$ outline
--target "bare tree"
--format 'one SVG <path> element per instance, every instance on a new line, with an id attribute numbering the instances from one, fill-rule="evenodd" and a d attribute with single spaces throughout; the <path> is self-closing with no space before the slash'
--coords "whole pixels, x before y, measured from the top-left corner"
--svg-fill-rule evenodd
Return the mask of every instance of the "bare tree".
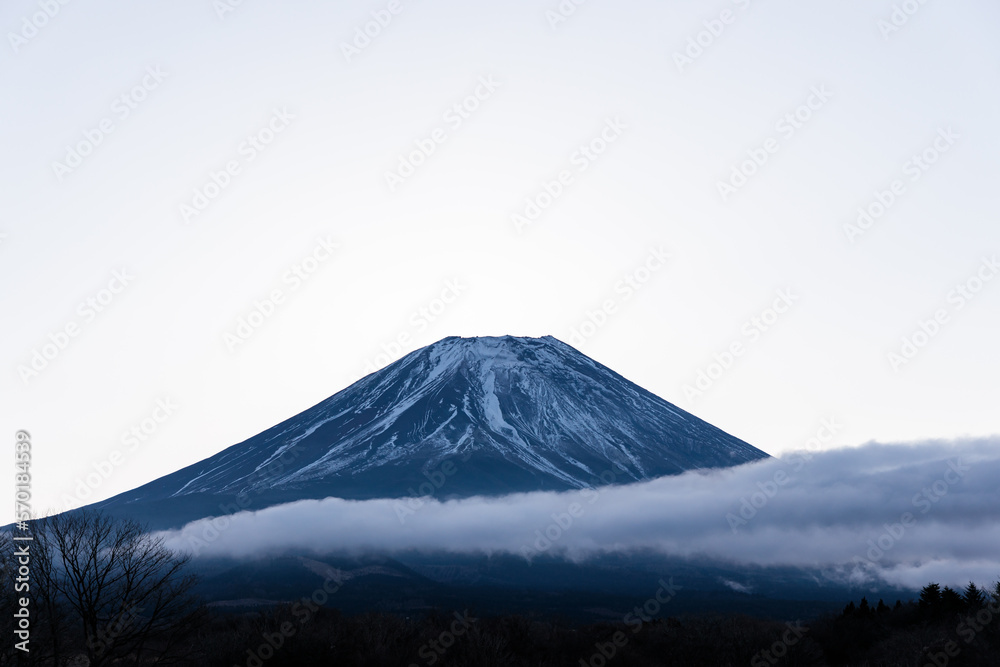
<path id="1" fill-rule="evenodd" d="M 84 654 L 92 667 L 108 664 L 136 664 L 153 660 L 159 665 L 176 664 L 189 660 L 190 637 L 204 611 L 191 591 L 197 579 L 182 572 L 189 559 L 173 553 L 135 521 L 118 519 L 96 512 L 84 511 L 31 521 L 34 540 L 31 546 L 32 595 L 41 644 L 32 641 L 33 664 L 60 664 Z"/>

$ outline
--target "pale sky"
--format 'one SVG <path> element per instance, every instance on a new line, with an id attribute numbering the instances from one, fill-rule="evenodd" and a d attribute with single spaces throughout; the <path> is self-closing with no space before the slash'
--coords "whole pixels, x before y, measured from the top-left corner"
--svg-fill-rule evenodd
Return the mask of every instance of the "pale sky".
<path id="1" fill-rule="evenodd" d="M 402 354 L 450 335 L 554 335 L 663 398 L 774 455 L 801 447 L 831 420 L 838 425 L 822 446 L 997 435 L 1000 363 L 1000 234 L 996 188 L 1000 177 L 999 6 L 986 0 L 806 3 L 789 0 L 689 2 L 383 0 L 345 3 L 183 0 L 153 4 L 11 0 L 0 7 L 0 133 L 3 137 L 0 254 L 3 372 L 0 376 L 0 430 L 12 444 L 19 428 L 33 436 L 32 493 L 38 511 L 107 498 L 215 453 L 307 408 Z M 0 484 L 13 496 L 13 471 Z"/>

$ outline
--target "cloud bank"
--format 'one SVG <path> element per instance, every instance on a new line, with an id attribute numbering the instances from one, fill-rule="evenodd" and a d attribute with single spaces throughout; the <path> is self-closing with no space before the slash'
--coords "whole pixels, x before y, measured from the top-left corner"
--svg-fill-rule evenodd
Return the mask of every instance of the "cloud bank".
<path id="1" fill-rule="evenodd" d="M 874 579 L 914 588 L 932 580 L 955 584 L 973 580 L 984 583 L 1000 579 L 1000 437 L 945 442 L 935 441 L 910 444 L 874 444 L 815 453 L 802 452 L 724 470 L 698 471 L 631 485 L 603 486 L 571 492 L 542 492 L 442 501 L 433 498 L 351 501 L 334 498 L 301 501 L 260 510 L 201 520 L 162 534 L 168 547 L 198 555 L 244 557 L 285 551 L 346 552 L 417 550 L 481 553 L 511 552 L 529 558 L 545 553 L 580 559 L 596 553 L 650 549 L 681 557 L 708 558 L 762 566 L 785 565 L 821 568 L 840 580 L 861 583 Z"/>

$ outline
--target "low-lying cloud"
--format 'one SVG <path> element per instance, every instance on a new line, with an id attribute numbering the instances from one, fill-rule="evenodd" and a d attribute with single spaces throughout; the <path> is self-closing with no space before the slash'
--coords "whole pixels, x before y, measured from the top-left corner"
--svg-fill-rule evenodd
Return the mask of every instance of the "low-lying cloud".
<path id="1" fill-rule="evenodd" d="M 699 471 L 623 486 L 606 486 L 570 492 L 542 492 L 441 501 L 432 498 L 353 501 L 334 498 L 303 501 L 193 523 L 163 534 L 169 547 L 202 555 L 241 557 L 292 550 L 351 552 L 417 550 L 481 553 L 511 552 L 529 558 L 545 553 L 580 559 L 596 553 L 650 549 L 677 556 L 710 558 L 756 565 L 789 565 L 823 569 L 836 579 L 861 583 L 877 579 L 914 588 L 934 579 L 943 583 L 990 582 L 1000 577 L 1000 437 L 949 442 L 937 441 L 912 444 L 879 444 L 815 453 L 798 453 L 723 470 Z"/>

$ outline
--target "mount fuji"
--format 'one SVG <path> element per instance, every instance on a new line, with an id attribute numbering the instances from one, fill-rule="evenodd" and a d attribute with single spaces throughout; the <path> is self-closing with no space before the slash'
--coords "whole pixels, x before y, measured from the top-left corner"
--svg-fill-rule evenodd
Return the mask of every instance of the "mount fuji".
<path id="1" fill-rule="evenodd" d="M 172 528 L 192 520 L 242 509 L 255 510 L 282 503 L 335 496 L 348 499 L 393 498 L 432 494 L 440 499 L 544 490 L 570 490 L 612 482 L 627 483 L 702 468 L 728 467 L 764 458 L 769 455 L 661 399 L 553 337 L 502 337 L 449 337 L 411 353 L 280 424 L 194 464 L 90 507 L 143 520 L 152 528 Z"/>

